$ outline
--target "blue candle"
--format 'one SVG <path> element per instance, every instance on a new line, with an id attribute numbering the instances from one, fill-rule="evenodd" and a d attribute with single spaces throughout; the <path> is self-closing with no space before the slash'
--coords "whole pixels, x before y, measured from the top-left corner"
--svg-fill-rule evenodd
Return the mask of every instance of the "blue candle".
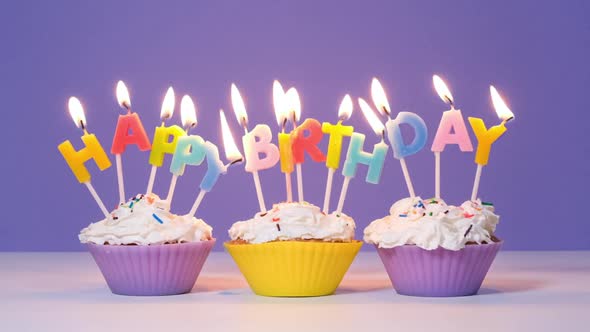
<path id="1" fill-rule="evenodd" d="M 412 155 L 420 151 L 425 146 L 427 139 L 427 128 L 423 119 L 416 114 L 411 112 L 400 112 L 396 118 L 388 120 L 386 124 L 388 139 L 392 147 L 395 159 L 402 159 L 410 155 Z M 402 137 L 400 125 L 403 124 L 408 124 L 414 129 L 414 138 L 410 144 L 405 144 Z"/>
<path id="2" fill-rule="evenodd" d="M 195 135 L 179 137 L 169 170 L 176 176 L 182 176 L 186 165 L 200 165 L 204 160 L 206 156 L 205 142 L 202 137 Z"/>
<path id="3" fill-rule="evenodd" d="M 365 135 L 356 132 L 352 134 L 350 141 L 346 160 L 344 164 L 342 174 L 346 177 L 352 178 L 355 176 L 358 164 L 363 164 L 369 167 L 366 177 L 366 182 L 375 184 L 379 183 L 386 155 L 389 146 L 382 141 L 374 145 L 372 154 L 363 150 Z"/>
<path id="4" fill-rule="evenodd" d="M 209 192 L 213 187 L 217 181 L 220 175 L 226 173 L 227 169 L 219 157 L 219 152 L 217 146 L 210 142 L 206 141 L 204 147 L 206 153 L 207 167 L 207 171 L 200 184 L 200 189 Z"/>

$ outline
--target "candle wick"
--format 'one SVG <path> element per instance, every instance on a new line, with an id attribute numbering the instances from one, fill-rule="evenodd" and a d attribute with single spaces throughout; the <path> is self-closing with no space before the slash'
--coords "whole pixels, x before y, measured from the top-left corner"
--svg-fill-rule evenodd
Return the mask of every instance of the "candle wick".
<path id="1" fill-rule="evenodd" d="M 447 96 L 445 94 L 445 98 L 450 105 L 453 110 L 455 109 L 453 100 Z"/>

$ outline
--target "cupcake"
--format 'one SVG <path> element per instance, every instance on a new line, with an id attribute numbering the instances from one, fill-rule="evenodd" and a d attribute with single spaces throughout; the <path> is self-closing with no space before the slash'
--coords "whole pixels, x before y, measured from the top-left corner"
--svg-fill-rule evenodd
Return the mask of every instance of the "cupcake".
<path id="1" fill-rule="evenodd" d="M 448 205 L 440 199 L 423 200 L 419 197 L 402 199 L 391 206 L 390 215 L 372 222 L 364 231 L 365 242 L 375 245 L 394 287 L 398 293 L 404 295 L 442 297 L 473 295 L 477 293 L 502 243 L 494 234 L 500 217 L 495 214 L 493 204 L 476 201 L 466 201 L 459 207 Z"/>
<path id="2" fill-rule="evenodd" d="M 168 212 L 166 203 L 153 193 L 148 196 L 138 194 L 128 202 L 120 205 L 112 212 L 110 217 L 89 225 L 80 232 L 79 240 L 86 245 L 96 262 L 112 292 L 121 295 L 170 295 L 190 292 L 215 241 L 212 237 L 212 228 L 203 221 L 192 216 L 180 216 Z"/>
<path id="3" fill-rule="evenodd" d="M 258 295 L 292 297 L 329 295 L 335 291 L 362 245 L 361 241 L 354 240 L 355 223 L 352 218 L 344 214 L 325 214 L 316 206 L 306 202 L 276 203 L 268 213 L 258 213 L 251 219 L 237 222 L 228 230 L 231 241 L 224 243 L 225 247 L 234 259 L 253 291 Z"/>

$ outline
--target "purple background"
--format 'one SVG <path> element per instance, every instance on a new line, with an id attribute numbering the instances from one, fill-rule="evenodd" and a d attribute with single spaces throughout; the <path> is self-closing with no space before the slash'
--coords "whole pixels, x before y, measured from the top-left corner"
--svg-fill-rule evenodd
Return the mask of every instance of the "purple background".
<path id="1" fill-rule="evenodd" d="M 65 106 L 70 95 L 79 96 L 85 106 L 89 128 L 109 149 L 119 109 L 114 94 L 116 81 L 123 78 L 130 89 L 132 102 L 151 138 L 166 88 L 172 83 L 179 97 L 188 92 L 196 101 L 200 123 L 195 132 L 214 142 L 220 143 L 218 108 L 231 112 L 229 93 L 230 82 L 236 82 L 245 97 L 252 124 L 267 123 L 276 129 L 271 97 L 272 80 L 278 78 L 286 86 L 296 85 L 302 95 L 303 115 L 334 123 L 339 102 L 345 93 L 368 98 L 371 77 L 378 76 L 386 87 L 393 109 L 417 112 L 429 124 L 429 146 L 443 110 L 447 109 L 435 93 L 430 78 L 437 72 L 449 83 L 457 104 L 467 116 L 482 117 L 488 126 L 498 124 L 487 89 L 493 82 L 517 115 L 504 136 L 493 147 L 490 164 L 484 170 L 479 195 L 495 203 L 502 220 L 498 233 L 506 242 L 505 249 L 590 249 L 590 222 L 585 211 L 588 198 L 590 144 L 588 140 L 590 72 L 590 4 L 586 1 L 333 1 L 221 1 L 201 2 L 135 1 L 99 1 L 15 2 L 3 5 L 0 22 L 3 45 L 1 59 L 3 116 L 3 144 L 2 180 L 4 196 L 0 232 L 0 250 L 81 250 L 76 236 L 81 228 L 102 216 L 84 186 L 77 183 L 55 146 L 69 138 L 78 149 L 80 132 L 72 123 Z M 199 215 L 213 226 L 220 250 L 232 222 L 252 216 L 257 208 L 251 176 L 238 166 L 221 178 L 213 192 L 207 195 Z M 345 211 L 357 219 L 357 238 L 369 221 L 386 214 L 391 203 L 407 194 L 399 163 L 389 156 L 380 185 L 364 183 L 365 167 L 351 184 Z M 461 154 L 454 145 L 443 153 L 443 196 L 449 203 L 458 204 L 470 195 L 475 168 L 472 153 Z M 123 156 L 127 195 L 145 190 L 149 170 L 147 155 L 133 147 Z M 407 160 L 417 192 L 425 198 L 433 195 L 433 155 L 427 148 Z M 188 212 L 205 168 L 192 168 L 179 181 L 173 209 Z M 308 162 L 303 167 L 307 199 L 321 206 L 326 174 L 325 165 Z M 94 186 L 110 208 L 117 202 L 115 166 L 103 173 L 91 164 Z M 284 198 L 284 182 L 278 166 L 260 174 L 268 205 Z M 350 123 L 367 136 L 367 144 L 377 142 L 357 106 Z M 168 165 L 159 171 L 155 191 L 165 195 L 169 181 Z M 334 208 L 343 177 L 336 176 L 332 203 Z M 228 113 L 234 133 L 239 132 L 233 113 Z M 173 121 L 180 122 L 177 108 Z"/>

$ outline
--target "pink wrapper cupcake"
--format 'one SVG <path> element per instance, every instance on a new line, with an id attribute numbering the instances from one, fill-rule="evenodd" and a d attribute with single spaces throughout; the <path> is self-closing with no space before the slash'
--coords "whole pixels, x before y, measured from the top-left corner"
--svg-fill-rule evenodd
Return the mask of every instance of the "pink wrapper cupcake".
<path id="1" fill-rule="evenodd" d="M 171 295 L 190 292 L 215 242 L 211 234 L 211 227 L 202 221 L 191 216 L 178 216 L 168 212 L 164 202 L 154 195 L 148 197 L 138 195 L 113 211 L 110 217 L 93 224 L 82 230 L 79 236 L 81 242 L 86 244 L 112 292 L 121 295 L 148 296 Z"/>
<path id="2" fill-rule="evenodd" d="M 366 242 L 374 244 L 396 291 L 403 295 L 434 297 L 466 296 L 477 294 L 488 271 L 502 245 L 501 241 L 493 236 L 499 217 L 493 213 L 493 206 L 488 203 L 474 202 L 468 201 L 457 207 L 447 205 L 441 200 L 423 200 L 417 197 L 403 199 L 397 202 L 391 207 L 389 216 L 374 221 L 364 230 L 364 238 Z"/>

